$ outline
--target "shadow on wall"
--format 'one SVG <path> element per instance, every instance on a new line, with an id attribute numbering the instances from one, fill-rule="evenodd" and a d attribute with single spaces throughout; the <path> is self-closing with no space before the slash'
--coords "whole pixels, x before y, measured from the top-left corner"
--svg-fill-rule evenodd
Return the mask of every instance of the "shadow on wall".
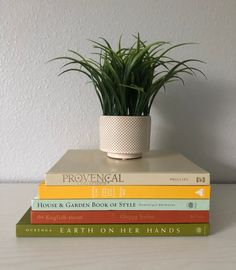
<path id="1" fill-rule="evenodd" d="M 194 81 L 196 82 L 189 81 L 184 88 L 182 85 L 170 85 L 165 94 L 162 90 L 152 107 L 153 130 L 152 144 L 152 148 L 161 148 L 173 149 L 180 152 L 200 166 L 211 172 L 211 179 L 215 182 L 235 182 L 236 168 L 236 130 L 236 108 L 235 104 L 236 96 L 236 91 L 231 85 L 222 85 L 219 83 L 202 82 Z M 155 122 L 156 115 L 158 116 Z"/>

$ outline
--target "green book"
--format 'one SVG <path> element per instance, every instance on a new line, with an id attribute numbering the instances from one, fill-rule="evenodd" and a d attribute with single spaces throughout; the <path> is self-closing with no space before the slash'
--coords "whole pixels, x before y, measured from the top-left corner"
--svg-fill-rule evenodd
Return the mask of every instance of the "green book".
<path id="1" fill-rule="evenodd" d="M 16 225 L 16 236 L 19 237 L 111 237 L 118 236 L 122 237 L 127 236 L 191 236 L 205 236 L 209 235 L 209 223 L 178 224 L 69 224 L 71 225 L 64 224 L 60 225 L 52 224 L 44 224 L 40 225 L 30 224 L 30 208 Z"/>

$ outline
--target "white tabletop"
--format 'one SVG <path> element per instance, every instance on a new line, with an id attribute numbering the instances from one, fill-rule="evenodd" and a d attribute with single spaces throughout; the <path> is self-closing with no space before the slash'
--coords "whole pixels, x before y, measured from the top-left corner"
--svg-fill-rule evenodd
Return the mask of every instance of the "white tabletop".
<path id="1" fill-rule="evenodd" d="M 201 270 L 227 270 L 236 269 L 236 185 L 214 185 L 212 189 L 211 208 L 211 235 L 207 237 L 153 237 L 89 238 L 15 238 L 15 225 L 29 206 L 32 198 L 36 193 L 36 184 L 0 184 L 0 211 L 1 215 L 0 228 L 0 270 L 19 269 L 55 269 L 59 270 L 74 269 L 116 270 L 128 269 L 137 270 L 141 269 L 146 270 L 158 269 L 165 270 L 173 269 L 190 270 L 194 269 Z"/>

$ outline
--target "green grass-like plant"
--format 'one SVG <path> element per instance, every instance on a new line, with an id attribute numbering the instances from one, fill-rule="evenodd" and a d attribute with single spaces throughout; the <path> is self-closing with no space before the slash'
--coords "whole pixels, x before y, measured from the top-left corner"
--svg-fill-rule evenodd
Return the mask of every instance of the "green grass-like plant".
<path id="1" fill-rule="evenodd" d="M 101 38 L 101 42 L 90 40 L 96 50 L 94 54 L 98 56 L 98 60 L 86 58 L 79 53 L 72 50 L 68 50 L 73 56 L 58 57 L 51 60 L 64 60 L 68 61 L 61 67 L 64 69 L 59 75 L 69 72 L 74 71 L 84 74 L 90 79 L 93 84 L 101 105 L 103 114 L 106 115 L 131 116 L 146 116 L 150 114 L 150 109 L 157 94 L 161 88 L 165 88 L 167 84 L 176 81 L 184 82 L 183 75 L 196 75 L 196 72 L 200 73 L 205 76 L 201 70 L 190 65 L 194 62 L 204 63 L 197 59 L 189 59 L 181 61 L 176 60 L 168 56 L 168 53 L 175 48 L 194 43 L 184 43 L 171 46 L 169 42 L 159 41 L 149 44 L 141 40 L 139 34 L 133 38 L 136 38 L 134 43 L 130 48 L 122 47 L 120 38 L 118 45 L 118 49 L 114 50 L 110 44 L 106 39 Z"/>

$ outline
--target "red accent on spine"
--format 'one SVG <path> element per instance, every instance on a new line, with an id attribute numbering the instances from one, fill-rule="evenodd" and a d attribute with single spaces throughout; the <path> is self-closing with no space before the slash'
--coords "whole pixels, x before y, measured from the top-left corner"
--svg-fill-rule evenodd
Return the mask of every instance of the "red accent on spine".
<path id="1" fill-rule="evenodd" d="M 156 210 L 152 211 L 125 210 L 96 211 L 31 211 L 31 224 L 96 224 L 129 223 L 209 223 L 209 211 L 169 211 L 160 211 Z"/>

